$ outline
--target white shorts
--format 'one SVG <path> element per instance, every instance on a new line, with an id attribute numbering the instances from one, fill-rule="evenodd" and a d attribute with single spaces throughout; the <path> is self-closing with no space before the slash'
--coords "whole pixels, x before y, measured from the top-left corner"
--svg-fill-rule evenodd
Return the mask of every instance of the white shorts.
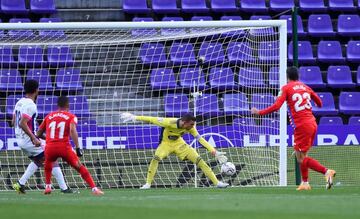
<path id="1" fill-rule="evenodd" d="M 36 148 L 30 140 L 18 139 L 17 138 L 18 145 L 21 149 L 29 158 L 34 157 L 44 152 L 43 146 L 37 147 Z"/>

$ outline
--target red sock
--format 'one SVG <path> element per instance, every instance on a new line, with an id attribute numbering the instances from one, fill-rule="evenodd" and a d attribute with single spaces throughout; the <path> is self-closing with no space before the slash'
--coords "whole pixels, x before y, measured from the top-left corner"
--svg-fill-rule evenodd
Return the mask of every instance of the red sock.
<path id="1" fill-rule="evenodd" d="M 92 188 L 96 187 L 96 186 L 89 172 L 86 167 L 82 165 L 79 169 L 78 171 L 81 175 L 82 179 L 87 182 L 88 185 Z"/>
<path id="2" fill-rule="evenodd" d="M 300 167 L 302 179 L 303 182 L 308 182 L 308 172 L 309 174 L 308 167 L 308 157 L 306 157 L 302 160 L 304 161 L 300 164 Z"/>
<path id="3" fill-rule="evenodd" d="M 327 169 L 316 160 L 310 157 L 306 157 L 308 158 L 307 165 L 308 167 L 317 172 L 324 174 L 326 173 Z"/>
<path id="4" fill-rule="evenodd" d="M 46 185 L 51 184 L 52 168 L 52 162 L 47 162 L 45 161 L 44 169 L 45 171 L 45 183 L 48 184 Z"/>

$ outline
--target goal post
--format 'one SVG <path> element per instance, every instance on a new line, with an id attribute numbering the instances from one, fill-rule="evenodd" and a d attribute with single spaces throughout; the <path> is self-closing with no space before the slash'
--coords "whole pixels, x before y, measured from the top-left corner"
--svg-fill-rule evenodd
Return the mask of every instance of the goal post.
<path id="1" fill-rule="evenodd" d="M 0 79 L 2 120 L 5 127 L 0 133 L 0 190 L 11 190 L 11 184 L 18 180 L 30 161 L 17 145 L 13 129 L 9 126 L 13 104 L 23 95 L 21 86 L 27 79 L 34 78 L 40 81 L 40 94 L 37 101 L 39 123 L 49 111 L 56 109 L 56 100 L 59 95 L 70 96 L 71 111 L 79 117 L 78 129 L 81 147 L 85 148 L 82 161 L 89 169 L 98 186 L 105 188 L 136 188 L 145 183 L 148 166 L 158 145 L 162 128 L 141 122 L 123 123 L 120 118 L 121 112 L 130 112 L 136 115 L 163 117 L 180 117 L 184 112 L 196 113 L 198 132 L 218 150 L 226 152 L 230 162 L 235 164 L 237 171 L 233 177 L 221 176 L 219 165 L 207 151 L 188 134 L 184 134 L 185 141 L 197 150 L 201 157 L 207 162 L 219 179 L 229 182 L 234 186 L 287 186 L 287 115 L 285 105 L 278 112 L 264 117 L 256 117 L 250 114 L 250 107 L 263 108 L 274 102 L 280 87 L 286 83 L 287 48 L 287 29 L 285 20 L 238 21 L 133 22 L 0 23 Z M 154 183 L 154 187 L 204 187 L 212 185 L 193 164 L 172 155 L 160 162 Z M 61 162 L 66 180 L 70 187 L 84 187 L 85 185 L 77 173 Z M 28 188 L 37 189 L 43 186 L 43 172 L 41 168 L 28 183 Z"/>

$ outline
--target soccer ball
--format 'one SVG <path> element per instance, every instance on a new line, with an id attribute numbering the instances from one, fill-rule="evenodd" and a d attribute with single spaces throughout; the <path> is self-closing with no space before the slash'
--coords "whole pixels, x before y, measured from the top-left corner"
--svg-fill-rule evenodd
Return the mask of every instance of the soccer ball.
<path id="1" fill-rule="evenodd" d="M 230 162 L 225 162 L 227 163 L 222 164 L 221 169 L 221 173 L 227 176 L 231 176 L 235 174 L 236 170 L 235 166 L 234 164 Z"/>

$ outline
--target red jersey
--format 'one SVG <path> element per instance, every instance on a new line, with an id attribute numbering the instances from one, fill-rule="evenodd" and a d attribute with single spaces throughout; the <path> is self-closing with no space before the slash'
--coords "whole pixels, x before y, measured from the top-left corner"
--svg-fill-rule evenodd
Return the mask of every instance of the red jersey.
<path id="1" fill-rule="evenodd" d="M 291 81 L 286 85 L 282 87 L 277 99 L 273 105 L 263 110 L 260 110 L 259 113 L 261 115 L 265 115 L 273 112 L 279 110 L 282 105 L 283 105 L 284 101 L 287 101 L 287 105 L 289 106 L 291 113 L 293 119 L 296 127 L 303 125 L 301 124 L 313 123 L 315 122 L 315 118 L 312 113 L 312 109 L 311 100 L 313 100 L 318 107 L 322 107 L 322 102 L 318 95 L 309 87 L 303 83 L 299 81 Z"/>
<path id="2" fill-rule="evenodd" d="M 52 112 L 47 115 L 42 123 L 39 128 L 43 130 L 46 130 L 46 146 L 58 146 L 58 145 L 62 147 L 70 146 L 71 148 L 70 140 L 69 135 L 70 137 L 70 124 L 73 123 L 77 124 L 77 117 L 71 113 L 66 111 L 56 111 Z"/>

